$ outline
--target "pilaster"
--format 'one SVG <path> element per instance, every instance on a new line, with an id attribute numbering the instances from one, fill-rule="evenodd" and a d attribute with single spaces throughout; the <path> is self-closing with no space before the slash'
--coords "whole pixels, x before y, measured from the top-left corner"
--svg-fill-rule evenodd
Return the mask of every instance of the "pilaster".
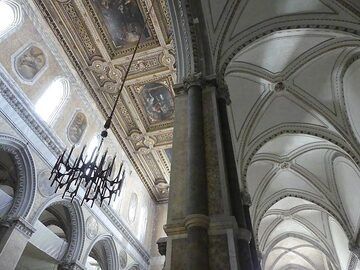
<path id="1" fill-rule="evenodd" d="M 0 244 L 0 269 L 5 269 L 10 270 L 15 269 L 18 262 L 30 238 L 35 231 L 35 229 L 32 225 L 22 218 L 11 220 L 5 221 L 0 224 L 1 229 L 0 235 L 1 239 Z"/>

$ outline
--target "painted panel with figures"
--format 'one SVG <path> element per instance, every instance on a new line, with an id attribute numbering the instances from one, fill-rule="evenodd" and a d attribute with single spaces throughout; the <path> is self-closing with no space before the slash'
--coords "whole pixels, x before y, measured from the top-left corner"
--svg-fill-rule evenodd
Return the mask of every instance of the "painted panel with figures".
<path id="1" fill-rule="evenodd" d="M 46 58 L 44 53 L 38 46 L 32 45 L 23 50 L 17 57 L 16 55 L 14 66 L 15 64 L 15 69 L 20 78 L 27 82 L 31 82 L 35 80 L 39 76 L 41 71 L 45 68 L 46 62 Z"/>
<path id="2" fill-rule="evenodd" d="M 168 120 L 173 116 L 174 112 L 174 102 L 173 97 L 168 88 L 164 85 L 160 83 L 149 83 L 144 86 L 141 94 L 143 103 L 146 111 L 151 121 L 152 122 L 156 122 Z"/>
<path id="3" fill-rule="evenodd" d="M 74 116 L 68 127 L 67 134 L 69 141 L 73 144 L 78 144 L 80 141 L 84 133 L 87 126 L 87 119 L 84 113 L 80 112 L 77 112 Z"/>
<path id="4" fill-rule="evenodd" d="M 93 0 L 96 6 L 100 11 L 100 18 L 104 23 L 111 38 L 113 42 L 116 47 L 127 47 L 132 45 L 137 42 L 140 36 L 144 26 L 145 22 L 144 18 L 142 14 L 139 6 L 136 0 Z M 142 41 L 146 41 L 147 39 L 151 38 L 150 32 L 147 28 L 142 36 Z"/>

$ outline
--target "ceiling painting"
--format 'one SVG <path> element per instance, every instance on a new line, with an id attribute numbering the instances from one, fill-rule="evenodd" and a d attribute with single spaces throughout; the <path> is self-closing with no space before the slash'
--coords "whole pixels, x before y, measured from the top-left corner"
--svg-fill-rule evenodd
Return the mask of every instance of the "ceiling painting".
<path id="1" fill-rule="evenodd" d="M 115 59 L 131 54 L 143 30 L 146 19 L 146 14 L 148 14 L 148 6 L 144 0 L 83 0 L 84 5 L 87 13 L 89 13 L 94 28 L 99 36 L 110 58 Z M 147 26 L 142 37 L 139 49 L 143 51 L 152 48 L 157 48 L 160 44 L 156 29 L 154 25 L 160 22 L 152 19 L 156 16 L 150 12 L 150 18 L 147 22 Z"/>
<path id="2" fill-rule="evenodd" d="M 127 155 L 151 196 L 158 202 L 166 201 L 168 197 L 168 187 L 170 176 L 170 160 L 164 150 L 172 147 L 174 112 L 174 93 L 172 85 L 176 78 L 175 71 L 175 50 L 173 42 L 169 37 L 171 27 L 168 13 L 167 0 L 158 0 L 155 5 L 153 11 L 149 13 L 149 20 L 138 52 L 132 65 L 117 107 L 112 127 L 115 136 Z M 116 98 L 116 93 L 123 81 L 125 72 L 129 64 L 131 54 L 143 28 L 145 17 L 151 4 L 152 0 L 63 0 L 59 1 L 33 0 L 39 8 L 55 36 L 59 40 L 78 74 L 101 111 L 106 118 Z"/>
<path id="3" fill-rule="evenodd" d="M 145 108 L 151 122 L 156 122 L 169 120 L 173 116 L 174 112 L 174 104 L 173 97 L 168 88 L 162 84 L 158 83 L 149 83 L 144 86 L 141 93 L 143 104 Z"/>
<path id="4" fill-rule="evenodd" d="M 145 21 L 140 8 L 136 0 L 92 0 L 95 5 L 100 11 L 99 16 L 100 19 L 106 27 L 107 30 L 113 42 L 114 46 L 119 47 L 125 47 L 134 46 L 140 37 L 142 31 L 144 27 Z M 151 33 L 146 27 L 142 38 L 142 42 L 151 38 Z"/>

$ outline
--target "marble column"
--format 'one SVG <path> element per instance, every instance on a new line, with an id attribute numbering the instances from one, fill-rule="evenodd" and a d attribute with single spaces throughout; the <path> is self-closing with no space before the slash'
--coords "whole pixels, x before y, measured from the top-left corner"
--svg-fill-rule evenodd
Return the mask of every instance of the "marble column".
<path id="1" fill-rule="evenodd" d="M 208 236 L 207 232 L 209 223 L 208 212 L 207 186 L 205 161 L 204 140 L 203 119 L 202 82 L 200 76 L 194 76 L 185 81 L 185 87 L 188 94 L 188 112 L 187 116 L 188 126 L 187 138 L 188 142 L 186 185 L 186 208 L 185 227 L 187 231 L 187 269 L 191 270 L 196 269 L 208 270 L 209 266 L 208 253 Z"/>
<path id="2" fill-rule="evenodd" d="M 230 193 L 226 175 L 226 166 L 227 160 L 223 157 L 225 152 L 221 138 L 221 130 L 216 93 L 216 81 L 214 75 L 204 78 L 197 75 L 188 78 L 181 84 L 175 86 L 175 112 L 172 167 L 171 171 L 167 223 L 164 228 L 167 234 L 165 270 L 201 270 L 205 269 L 214 270 L 220 269 L 225 270 L 251 270 L 251 268 L 241 268 L 239 262 L 241 258 L 238 246 L 239 239 L 244 239 L 248 246 L 251 235 L 248 230 L 239 228 L 230 203 Z"/>
<path id="3" fill-rule="evenodd" d="M 35 229 L 32 225 L 22 218 L 10 221 L 6 221 L 1 224 L 0 233 L 1 240 L 0 241 L 0 269 L 4 269 L 9 270 L 15 269 L 18 262 L 30 238 L 35 231 Z"/>
<path id="4" fill-rule="evenodd" d="M 230 201 L 232 212 L 239 227 L 239 238 L 238 242 L 239 262 L 241 269 L 251 270 L 254 269 L 254 263 L 249 245 L 249 241 L 253 241 L 251 232 L 252 228 L 248 226 L 241 197 L 241 193 L 239 183 L 237 169 L 237 165 L 235 160 L 229 124 L 227 114 L 227 105 L 231 103 L 226 86 L 220 87 L 217 90 L 217 98 L 220 122 L 221 126 L 221 135 L 224 149 L 225 165 L 227 176 L 227 180 L 229 188 Z"/>

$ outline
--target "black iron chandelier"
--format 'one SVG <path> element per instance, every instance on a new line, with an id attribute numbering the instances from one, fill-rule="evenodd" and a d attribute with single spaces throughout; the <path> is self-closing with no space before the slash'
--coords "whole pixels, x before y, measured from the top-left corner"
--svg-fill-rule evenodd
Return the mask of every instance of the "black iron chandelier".
<path id="1" fill-rule="evenodd" d="M 64 198 L 67 194 L 73 200 L 79 192 L 80 187 L 84 188 L 85 190 L 81 204 L 91 201 L 91 208 L 97 199 L 100 203 L 100 207 L 106 199 L 109 205 L 112 199 L 120 194 L 125 178 L 125 167 L 123 161 L 116 175 L 113 175 L 113 173 L 116 156 L 109 162 L 107 160 L 107 151 L 101 155 L 101 150 L 104 140 L 108 135 L 108 129 L 110 128 L 112 119 L 123 88 L 138 49 L 149 19 L 149 15 L 153 7 L 155 0 L 153 0 L 150 8 L 147 14 L 143 29 L 135 46 L 133 54 L 118 92 L 112 110 L 105 123 L 103 131 L 101 133 L 101 140 L 98 147 L 93 150 L 90 156 L 85 154 L 86 145 L 83 146 L 79 156 L 72 162 L 72 156 L 75 146 L 74 144 L 67 155 L 67 148 L 58 158 L 50 174 L 49 180 L 52 181 L 51 186 L 56 185 L 55 193 L 59 190 L 64 189 L 62 197 Z"/>

